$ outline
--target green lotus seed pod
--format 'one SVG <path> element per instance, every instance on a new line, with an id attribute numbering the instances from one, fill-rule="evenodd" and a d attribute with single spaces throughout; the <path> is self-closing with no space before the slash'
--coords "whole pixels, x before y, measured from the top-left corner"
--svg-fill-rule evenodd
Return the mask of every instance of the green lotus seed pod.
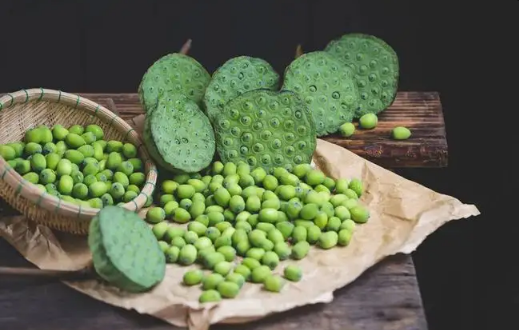
<path id="1" fill-rule="evenodd" d="M 397 55 L 393 48 L 381 39 L 371 35 L 355 33 L 348 33 L 332 41 L 326 46 L 325 51 L 335 57 L 346 65 L 352 68 L 354 72 L 356 84 L 359 90 L 360 98 L 357 103 L 356 116 L 357 118 L 367 113 L 379 113 L 391 105 L 395 98 L 398 90 L 399 68 L 399 60 Z M 366 49 L 370 50 L 368 53 Z"/>
<path id="2" fill-rule="evenodd" d="M 352 121 L 357 103 L 360 97 L 355 81 L 353 72 L 348 65 L 344 64 L 328 53 L 323 51 L 315 51 L 303 55 L 294 60 L 287 68 L 285 72 L 284 81 L 282 89 L 292 91 L 299 94 L 305 101 L 312 110 L 312 114 L 315 121 L 317 137 L 336 132 L 343 123 Z M 315 72 L 311 76 L 307 72 Z"/>
<path id="3" fill-rule="evenodd" d="M 365 207 L 357 205 L 350 209 L 351 214 L 351 218 L 354 222 L 359 223 L 366 223 L 370 216 L 369 212 Z"/>
<path id="4" fill-rule="evenodd" d="M 262 166 L 267 172 L 276 167 L 291 167 L 299 163 L 309 163 L 316 145 L 315 128 L 312 116 L 306 104 L 295 93 L 284 91 L 253 90 L 245 93 L 232 100 L 224 106 L 223 110 L 214 124 L 217 144 L 217 151 L 222 159 L 229 161 L 243 161 L 253 167 Z M 261 118 L 252 120 L 250 115 L 261 109 Z M 263 186 L 268 189 L 269 184 L 265 182 L 266 176 L 263 182 Z M 251 175 L 251 180 L 246 183 L 251 185 L 254 180 Z M 272 141 L 268 143 L 258 141 Z"/>
<path id="5" fill-rule="evenodd" d="M 183 282 L 185 285 L 190 286 L 197 285 L 201 283 L 204 275 L 202 271 L 200 270 L 191 270 L 186 272 L 185 272 L 183 276 Z"/>
<path id="6" fill-rule="evenodd" d="M 151 65 L 143 76 L 140 84 L 138 90 L 140 101 L 147 114 L 152 113 L 157 106 L 157 102 L 162 95 L 176 93 L 184 95 L 194 102 L 200 105 L 211 76 L 203 66 L 192 57 L 179 53 L 171 53 L 160 58 Z"/>
<path id="7" fill-rule="evenodd" d="M 288 280 L 295 282 L 297 282 L 301 280 L 302 276 L 302 272 L 301 268 L 295 265 L 289 265 L 285 267 L 284 272 L 284 277 Z"/>
<path id="8" fill-rule="evenodd" d="M 202 303 L 218 302 L 222 300 L 222 298 L 219 292 L 215 290 L 207 290 L 203 292 L 202 292 L 200 296 L 199 297 L 199 302 Z"/>
<path id="9" fill-rule="evenodd" d="M 337 232 L 333 231 L 329 231 L 321 234 L 320 238 L 319 236 L 318 246 L 323 249 L 329 249 L 336 246 L 338 242 L 338 236 Z"/>
<path id="10" fill-rule="evenodd" d="M 265 278 L 265 279 L 263 283 L 263 288 L 268 291 L 273 292 L 280 292 L 283 288 L 285 284 L 285 280 L 281 277 L 278 275 L 270 275 Z"/>
<path id="11" fill-rule="evenodd" d="M 212 273 L 210 274 L 205 276 L 202 280 L 202 289 L 205 290 L 209 290 L 216 289 L 220 283 L 224 282 L 225 278 L 220 274 L 216 273 Z"/>

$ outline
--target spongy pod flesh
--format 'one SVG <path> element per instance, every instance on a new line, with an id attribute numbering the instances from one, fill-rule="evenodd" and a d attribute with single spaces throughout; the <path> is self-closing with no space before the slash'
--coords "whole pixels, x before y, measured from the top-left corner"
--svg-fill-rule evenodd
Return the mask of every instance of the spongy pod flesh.
<path id="1" fill-rule="evenodd" d="M 345 123 L 353 120 L 356 108 L 359 98 L 359 93 L 354 79 L 354 75 L 351 69 L 345 64 L 326 52 L 322 51 L 317 51 L 308 53 L 302 55 L 293 61 L 285 70 L 284 79 L 282 90 L 287 90 L 295 92 L 301 96 L 310 109 L 315 121 L 317 136 L 322 136 L 337 132 L 340 126 Z"/>
<path id="2" fill-rule="evenodd" d="M 139 99 L 146 113 L 150 113 L 155 109 L 158 100 L 164 93 L 174 93 L 183 94 L 191 100 L 200 105 L 211 76 L 201 64 L 192 57 L 178 53 L 174 53 L 163 56 L 153 63 L 144 74 L 138 89 Z"/>
<path id="3" fill-rule="evenodd" d="M 243 93 L 226 104 L 214 125 L 216 136 L 218 154 L 223 162 L 234 162 L 243 161 L 254 167 L 260 166 L 271 172 L 276 167 L 284 167 L 290 170 L 297 164 L 310 163 L 317 144 L 315 123 L 308 107 L 302 99 L 295 93 L 288 91 L 279 92 L 263 89 Z"/>
<path id="4" fill-rule="evenodd" d="M 165 275 L 165 256 L 150 228 L 136 213 L 117 206 L 107 206 L 101 210 L 91 222 L 89 230 L 88 243 L 91 251 L 94 268 L 99 276 L 111 284 L 123 290 L 130 292 L 141 292 L 149 290 L 162 281 Z"/>
<path id="5" fill-rule="evenodd" d="M 209 166 L 214 157 L 216 149 L 214 130 L 208 118 L 197 104 L 184 95 L 176 94 L 169 94 L 160 98 L 156 108 L 147 121 L 147 127 L 149 131 L 146 135 L 149 141 L 145 144 L 151 146 L 150 154 L 154 159 L 158 159 L 158 164 L 168 170 L 189 173 L 197 172 Z"/>
<path id="6" fill-rule="evenodd" d="M 228 60 L 214 72 L 212 78 L 207 87 L 204 98 L 204 104 L 206 112 L 212 122 L 214 122 L 218 116 L 223 110 L 224 105 L 234 98 L 248 91 L 256 89 L 265 89 L 276 90 L 279 88 L 280 76 L 269 63 L 262 59 L 248 56 L 238 56 Z"/>
<path id="7" fill-rule="evenodd" d="M 325 51 L 329 53 L 346 64 L 353 70 L 358 89 L 359 89 L 360 97 L 355 117 L 358 118 L 365 114 L 370 113 L 377 114 L 384 110 L 392 104 L 397 94 L 399 79 L 399 60 L 395 51 L 391 46 L 381 39 L 371 35 L 353 33 L 344 35 L 337 39 L 333 40 L 326 46 Z"/>

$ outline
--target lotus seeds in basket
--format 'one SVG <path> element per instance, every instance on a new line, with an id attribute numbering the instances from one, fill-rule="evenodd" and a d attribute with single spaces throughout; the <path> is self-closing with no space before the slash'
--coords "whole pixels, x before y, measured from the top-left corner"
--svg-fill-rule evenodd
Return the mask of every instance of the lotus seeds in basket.
<path id="1" fill-rule="evenodd" d="M 145 179 L 143 162 L 138 156 L 136 147 L 132 144 L 114 140 L 105 141 L 103 130 L 97 125 L 89 125 L 85 127 L 76 125 L 66 128 L 59 124 L 52 127 L 39 126 L 27 131 L 23 141 L 8 143 L 0 146 L 0 154 L 24 179 L 40 188 L 42 191 L 60 198 L 64 201 L 79 205 L 100 209 L 105 206 L 130 202 L 137 196 L 144 185 Z"/>

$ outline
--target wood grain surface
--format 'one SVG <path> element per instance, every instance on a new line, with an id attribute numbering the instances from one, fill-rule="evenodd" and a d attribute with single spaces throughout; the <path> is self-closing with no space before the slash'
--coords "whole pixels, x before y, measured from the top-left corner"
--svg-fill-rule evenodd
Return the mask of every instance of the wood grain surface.
<path id="1" fill-rule="evenodd" d="M 409 256 L 397 255 L 386 259 L 364 273 L 352 284 L 336 291 L 333 303 L 310 305 L 270 316 L 260 320 L 244 324 L 211 326 L 210 330 L 383 330 L 427 330 L 427 327 L 412 260 Z M 0 329 L 19 330 L 70 330 L 177 330 L 181 329 L 157 319 L 103 303 L 80 293 L 58 282 L 46 280 L 35 281 L 22 277 L 4 277 L 0 281 Z M 7 266 L 26 267 L 30 264 L 5 241 L 0 238 L 0 264 Z"/>
<path id="2" fill-rule="evenodd" d="M 393 104 L 379 115 L 379 124 L 375 129 L 367 130 L 357 128 L 355 134 L 349 138 L 342 137 L 337 134 L 323 137 L 323 139 L 343 147 L 385 168 L 419 168 L 446 167 L 448 163 L 448 149 L 442 107 L 439 94 L 435 92 L 414 92 L 399 92 Z M 101 104 L 109 109 L 117 111 L 123 119 L 128 120 L 143 113 L 137 94 L 107 94 L 77 93 L 83 96 Z M 397 126 L 404 126 L 412 130 L 412 136 L 408 140 L 402 141 L 393 140 L 390 134 L 392 129 Z"/>

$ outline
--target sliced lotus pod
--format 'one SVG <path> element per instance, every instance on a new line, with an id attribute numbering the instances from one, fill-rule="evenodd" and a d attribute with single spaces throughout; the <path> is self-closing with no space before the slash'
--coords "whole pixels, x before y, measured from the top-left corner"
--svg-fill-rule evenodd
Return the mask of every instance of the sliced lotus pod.
<path id="1" fill-rule="evenodd" d="M 253 167 L 263 167 L 266 171 L 271 171 L 276 167 L 284 167 L 290 170 L 297 164 L 310 163 L 317 144 L 315 124 L 311 113 L 305 102 L 295 93 L 288 91 L 273 91 L 264 89 L 246 92 L 235 98 L 225 105 L 214 126 L 216 135 L 217 150 L 222 162 L 233 162 L 244 161 Z"/>
<path id="2" fill-rule="evenodd" d="M 177 53 L 173 53 L 164 56 L 153 63 L 147 70 L 142 79 L 138 89 L 141 104 L 147 113 L 153 111 L 157 104 L 159 97 L 165 92 L 170 92 L 182 94 L 186 96 L 197 104 L 201 104 L 202 99 L 206 88 L 211 78 L 210 74 L 207 71 L 200 63 L 193 58 L 183 54 Z"/>
<path id="3" fill-rule="evenodd" d="M 130 292 L 141 292 L 149 290 L 162 281 L 165 275 L 166 262 L 165 257 L 151 229 L 136 213 L 117 206 L 106 206 L 92 219 L 89 230 L 88 242 L 92 255 L 93 264 L 97 274 L 111 284 L 123 290 Z"/>
<path id="4" fill-rule="evenodd" d="M 174 172 L 179 171 L 169 164 L 165 162 L 163 158 L 161 157 L 156 145 L 153 139 L 151 132 L 151 117 L 154 115 L 151 113 L 146 115 L 144 121 L 143 126 L 143 130 L 142 134 L 144 143 L 148 152 L 153 159 L 159 167 L 167 171 Z"/>
<path id="5" fill-rule="evenodd" d="M 212 122 L 218 117 L 226 103 L 245 92 L 257 89 L 265 89 L 276 90 L 279 88 L 280 76 L 269 63 L 262 59 L 248 56 L 239 56 L 228 60 L 214 72 L 212 78 L 207 87 L 204 98 L 204 102 L 205 110 Z"/>
<path id="6" fill-rule="evenodd" d="M 154 142 L 146 144 L 152 146 L 150 154 L 156 161 L 166 169 L 172 171 L 179 171 L 190 173 L 198 172 L 208 166 L 214 158 L 216 148 L 214 131 L 208 118 L 200 109 L 197 104 L 185 96 L 178 94 L 170 94 L 160 98 L 156 108 L 147 121 L 150 133 L 146 134 Z"/>
<path id="7" fill-rule="evenodd" d="M 371 35 L 352 33 L 343 36 L 328 43 L 325 50 L 348 65 L 354 72 L 360 95 L 359 105 L 356 114 L 356 118 L 360 118 L 363 114 L 372 113 L 377 114 L 384 110 L 392 104 L 397 94 L 399 79 L 399 60 L 397 55 L 393 48 L 381 39 Z"/>
<path id="8" fill-rule="evenodd" d="M 283 90 L 289 90 L 299 94 L 308 105 L 311 110 L 315 123 L 317 136 L 322 136 L 337 132 L 339 128 L 343 123 L 352 121 L 355 113 L 355 107 L 359 98 L 359 94 L 354 79 L 353 71 L 346 65 L 328 53 L 321 51 L 307 53 L 302 55 L 293 61 L 285 70 L 284 79 Z"/>

